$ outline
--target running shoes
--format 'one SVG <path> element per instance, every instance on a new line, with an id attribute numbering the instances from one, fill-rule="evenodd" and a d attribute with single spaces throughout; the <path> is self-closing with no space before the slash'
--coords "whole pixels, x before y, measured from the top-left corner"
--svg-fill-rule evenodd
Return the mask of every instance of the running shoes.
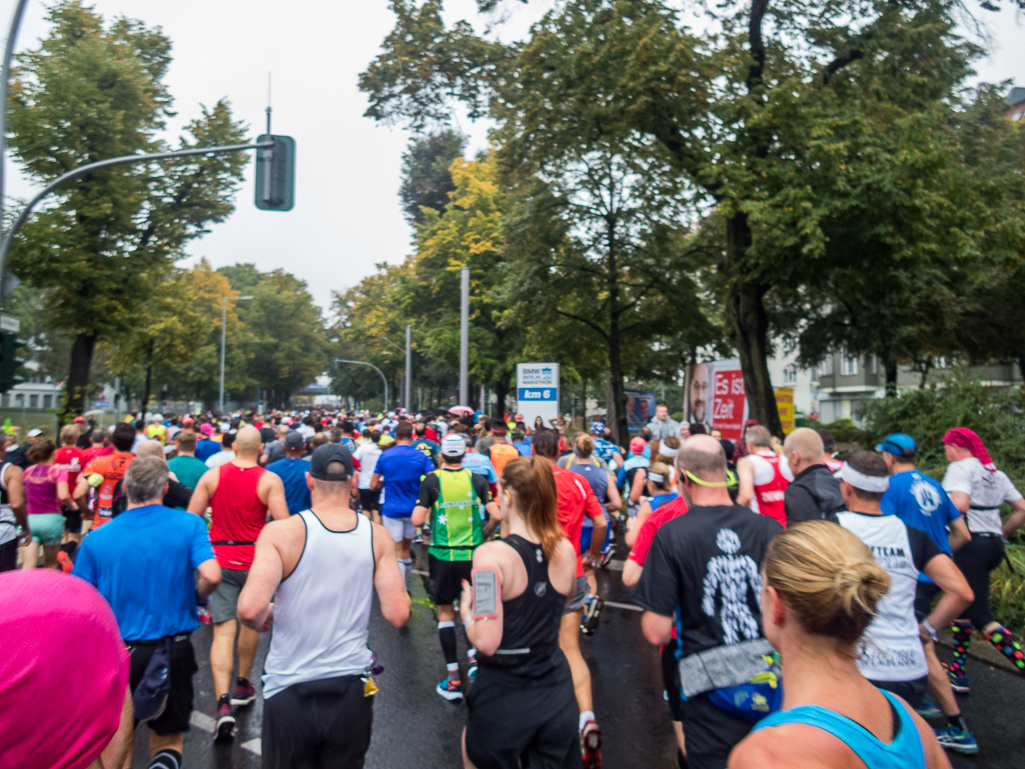
<path id="1" fill-rule="evenodd" d="M 591 596 L 584 609 L 582 620 L 580 627 L 583 634 L 588 636 L 593 635 L 598 626 L 601 612 L 604 606 L 604 602 L 599 596 Z"/>
<path id="2" fill-rule="evenodd" d="M 933 718 L 942 715 L 942 711 L 938 707 L 934 699 L 931 696 L 927 695 L 923 699 L 921 705 L 916 710 L 917 713 L 924 718 Z"/>
<path id="3" fill-rule="evenodd" d="M 230 700 L 231 706 L 246 706 L 252 704 L 256 698 L 256 690 L 252 683 L 246 679 L 238 678 L 235 690 Z"/>
<path id="4" fill-rule="evenodd" d="M 232 713 L 229 695 L 222 695 L 219 699 L 216 720 L 214 735 L 215 742 L 225 742 L 233 739 L 235 731 L 236 721 Z"/>
<path id="5" fill-rule="evenodd" d="M 979 750 L 975 736 L 970 730 L 959 730 L 952 726 L 949 726 L 943 729 L 933 729 L 938 741 L 942 747 L 959 753 L 968 754 L 977 754 Z"/>
<path id="6" fill-rule="evenodd" d="M 602 735 L 599 727 L 595 720 L 590 719 L 585 723 L 581 733 L 581 741 L 583 757 L 583 765 L 584 769 L 602 769 L 602 758 L 600 750 L 602 742 Z"/>
<path id="7" fill-rule="evenodd" d="M 471 659 L 469 663 L 467 674 L 468 676 L 468 680 L 471 685 L 473 684 L 477 675 L 478 668 L 477 663 L 475 659 Z"/>
<path id="8" fill-rule="evenodd" d="M 458 701 L 463 699 L 463 695 L 460 681 L 446 678 L 439 682 L 436 689 L 437 693 L 445 699 L 451 702 Z"/>

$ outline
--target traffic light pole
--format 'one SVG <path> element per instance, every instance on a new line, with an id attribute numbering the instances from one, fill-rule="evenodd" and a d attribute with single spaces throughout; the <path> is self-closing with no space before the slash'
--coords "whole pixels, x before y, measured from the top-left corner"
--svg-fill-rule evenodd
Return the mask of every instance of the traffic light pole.
<path id="1" fill-rule="evenodd" d="M 41 191 L 25 206 L 0 244 L 0 275 L 3 274 L 14 237 L 25 223 L 37 204 L 64 183 L 87 173 L 108 167 L 183 157 L 220 154 L 239 151 L 272 149 L 275 145 L 272 140 L 250 144 L 227 145 L 166 152 L 123 156 L 99 161 L 81 166 L 65 173 L 55 179 Z"/>

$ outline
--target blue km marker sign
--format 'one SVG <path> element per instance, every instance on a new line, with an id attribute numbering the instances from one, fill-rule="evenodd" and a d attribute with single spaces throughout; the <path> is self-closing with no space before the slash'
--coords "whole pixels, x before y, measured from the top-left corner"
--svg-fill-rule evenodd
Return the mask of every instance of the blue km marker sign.
<path id="1" fill-rule="evenodd" d="M 518 400 L 525 401 L 557 401 L 558 389 L 553 387 L 551 388 L 518 388 Z"/>

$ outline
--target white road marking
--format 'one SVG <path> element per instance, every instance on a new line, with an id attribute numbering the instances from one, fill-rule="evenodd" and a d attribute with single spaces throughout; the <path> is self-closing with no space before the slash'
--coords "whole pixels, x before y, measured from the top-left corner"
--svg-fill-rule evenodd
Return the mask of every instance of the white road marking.
<path id="1" fill-rule="evenodd" d="M 255 738 L 241 744 L 241 747 L 257 755 L 262 755 L 262 744 L 260 738 Z"/>
<path id="2" fill-rule="evenodd" d="M 199 711 L 193 710 L 190 716 L 190 721 L 191 725 L 210 733 L 214 733 L 216 724 L 216 720 L 212 717 Z"/>
<path id="3" fill-rule="evenodd" d="M 623 571 L 625 563 L 625 560 L 613 560 L 609 562 L 606 568 L 612 571 Z"/>

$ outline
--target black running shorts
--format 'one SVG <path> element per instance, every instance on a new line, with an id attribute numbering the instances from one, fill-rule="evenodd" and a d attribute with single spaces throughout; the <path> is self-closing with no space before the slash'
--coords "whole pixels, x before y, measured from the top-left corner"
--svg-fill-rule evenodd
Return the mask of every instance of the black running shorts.
<path id="1" fill-rule="evenodd" d="M 882 690 L 895 694 L 903 699 L 914 709 L 920 708 L 927 691 L 927 683 L 928 675 L 909 681 L 870 681 L 873 685 Z"/>
<path id="2" fill-rule="evenodd" d="M 999 566 L 1004 557 L 1005 550 L 1002 539 L 998 536 L 988 536 L 980 534 L 973 534 L 972 539 L 954 554 L 953 558 L 974 593 L 974 600 L 967 610 L 959 617 L 968 619 L 977 630 L 981 631 L 994 620 L 989 600 L 990 590 L 990 572 Z"/>
<path id="3" fill-rule="evenodd" d="M 519 769 L 523 766 L 539 769 L 580 769 L 582 760 L 578 723 L 579 712 L 575 698 L 570 670 L 564 656 L 559 652 L 560 661 L 556 669 L 547 676 L 535 679 L 519 678 L 481 666 L 467 698 L 468 714 L 465 740 L 467 755 L 478 769 Z"/>
<path id="4" fill-rule="evenodd" d="M 158 717 L 147 722 L 150 729 L 155 733 L 162 736 L 189 731 L 194 696 L 193 676 L 198 670 L 193 645 L 188 637 L 170 644 L 170 691 L 164 711 Z M 132 692 L 142 679 L 149 661 L 158 645 L 158 642 L 125 642 L 130 651 L 130 685 Z"/>
<path id="5" fill-rule="evenodd" d="M 723 769 L 727 764 L 729 753 L 750 731 L 755 726 L 753 722 L 726 713 L 713 704 L 703 693 L 681 702 L 680 709 L 683 730 L 686 737 L 687 758 L 690 769 Z"/>
<path id="6" fill-rule="evenodd" d="M 664 688 L 668 696 L 668 705 L 672 722 L 681 722 L 680 707 L 682 699 L 677 669 L 678 662 L 676 656 L 677 643 L 676 639 L 671 639 L 669 643 L 663 646 L 661 652 L 661 666 Z"/>
<path id="7" fill-rule="evenodd" d="M 380 507 L 379 501 L 381 489 L 374 491 L 367 489 L 359 489 L 360 504 L 364 513 L 369 513 L 375 511 L 379 511 Z"/>
<path id="8" fill-rule="evenodd" d="M 452 605 L 460 596 L 462 589 L 462 580 L 470 581 L 472 577 L 472 561 L 444 561 L 429 554 L 429 576 L 428 589 L 435 606 L 441 606 Z"/>
<path id="9" fill-rule="evenodd" d="M 293 684 L 264 701 L 261 748 L 263 769 L 292 769 L 296 767 L 336 767 L 348 769 L 362 769 L 371 740 L 374 697 L 363 697 L 363 680 L 358 676 L 344 676 L 336 678 Z"/>

